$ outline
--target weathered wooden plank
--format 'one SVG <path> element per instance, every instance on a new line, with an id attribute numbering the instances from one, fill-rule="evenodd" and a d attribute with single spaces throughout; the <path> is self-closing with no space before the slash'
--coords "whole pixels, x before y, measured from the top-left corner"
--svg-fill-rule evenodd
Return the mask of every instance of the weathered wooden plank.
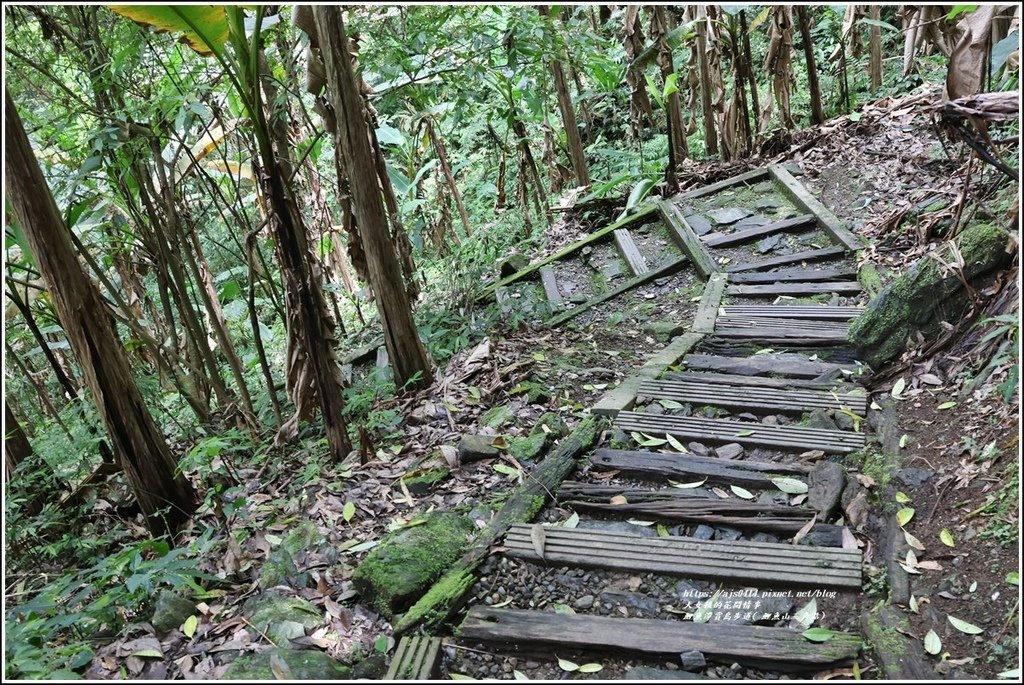
<path id="1" fill-rule="evenodd" d="M 801 546 L 778 543 L 758 543 L 747 541 L 709 541 L 674 536 L 653 538 L 585 529 L 546 528 L 543 560 L 538 554 L 532 540 L 530 526 L 513 526 L 504 542 L 508 556 L 549 563 L 679 575 L 692 578 L 713 578 L 720 582 L 736 581 L 762 587 L 819 587 L 860 589 L 861 573 L 861 553 L 857 550 Z"/>
<path id="2" fill-rule="evenodd" d="M 730 274 L 729 281 L 733 284 L 749 284 L 799 281 L 804 282 L 827 281 L 856 279 L 858 274 L 855 268 L 844 268 L 814 269 L 801 268 L 785 269 L 776 271 L 764 272 L 740 273 Z"/>
<path id="3" fill-rule="evenodd" d="M 690 354 L 685 357 L 684 362 L 687 368 L 720 371 L 747 376 L 770 374 L 788 375 L 807 378 L 815 378 L 823 374 L 839 370 L 857 370 L 857 366 L 810 360 L 798 355 L 764 354 L 747 357 L 730 357 L 702 354 Z"/>
<path id="4" fill-rule="evenodd" d="M 819 321 L 803 319 L 792 319 L 761 317 L 731 316 L 719 316 L 716 321 L 717 326 L 724 328 L 743 328 L 763 331 L 767 333 L 780 330 L 795 330 L 809 332 L 820 332 L 825 331 L 846 334 L 849 328 L 849 321 Z"/>
<path id="5" fill-rule="evenodd" d="M 777 426 L 731 420 L 647 414 L 629 411 L 618 413 L 615 425 L 624 431 L 637 431 L 660 435 L 669 434 L 678 438 L 717 442 L 734 442 L 744 445 L 759 447 L 770 447 L 785 451 L 799 451 L 819 449 L 832 454 L 852 453 L 865 445 L 865 436 L 861 433 L 793 426 Z"/>
<path id="6" fill-rule="evenodd" d="M 658 268 L 647 272 L 628 281 L 616 288 L 576 306 L 546 321 L 545 326 L 552 328 L 556 327 L 577 316 L 597 305 L 610 300 L 646 282 L 674 274 L 687 264 L 687 259 L 682 257 Z"/>
<path id="7" fill-rule="evenodd" d="M 757 376 L 738 376 L 733 374 L 721 373 L 687 371 L 689 372 L 671 372 L 665 375 L 664 379 L 675 380 L 694 380 L 715 383 L 732 383 L 741 382 L 748 386 L 756 386 L 786 390 L 796 388 L 827 389 L 834 389 L 838 392 L 848 391 L 852 386 L 845 382 L 829 380 L 823 381 L 808 379 L 765 377 Z"/>
<path id="8" fill-rule="evenodd" d="M 724 189 L 741 184 L 748 184 L 760 181 L 769 175 L 768 169 L 762 167 L 730 177 L 721 181 L 688 191 L 674 197 L 673 200 L 692 199 L 714 194 Z"/>
<path id="9" fill-rule="evenodd" d="M 769 345 L 779 343 L 807 345 L 808 346 L 841 344 L 846 342 L 846 332 L 813 330 L 803 331 L 799 330 L 781 329 L 773 333 L 769 333 L 762 330 L 756 330 L 744 327 L 730 328 L 719 326 L 714 333 L 718 338 L 756 341 L 764 345 Z"/>
<path id="10" fill-rule="evenodd" d="M 813 643 L 803 638 L 799 631 L 782 628 L 654 619 L 622 618 L 511 609 L 500 609 L 478 606 L 471 610 L 459 629 L 459 635 L 465 639 L 507 643 L 517 645 L 532 643 L 596 650 L 625 650 L 642 654 L 671 655 L 675 658 L 683 651 L 698 650 L 709 660 L 728 664 L 735 662 L 750 666 L 783 670 L 817 668 L 847 663 L 856 657 L 861 647 L 861 639 L 855 635 L 839 633 L 826 642 Z"/>
<path id="11" fill-rule="evenodd" d="M 767 339 L 749 340 L 720 337 L 712 335 L 705 338 L 701 349 L 707 353 L 731 357 L 742 357 L 756 353 L 769 346 L 779 354 L 800 354 L 808 358 L 816 358 L 839 364 L 849 371 L 861 371 L 865 368 L 857 362 L 856 352 L 847 344 L 840 344 L 835 341 L 820 342 L 816 343 L 800 340 L 778 340 L 772 341 Z M 768 353 L 760 351 L 761 356 Z"/>
<path id="12" fill-rule="evenodd" d="M 671 399 L 679 402 L 700 405 L 748 409 L 769 413 L 792 413 L 801 414 L 817 408 L 832 409 L 849 409 L 861 415 L 866 412 L 867 398 L 863 395 L 842 394 L 804 389 L 793 389 L 781 394 L 777 389 L 736 384 L 724 385 L 684 381 L 659 380 L 647 381 L 640 386 L 638 395 L 658 399 Z"/>
<path id="13" fill-rule="evenodd" d="M 843 245 L 849 250 L 856 251 L 862 248 L 860 241 L 845 225 L 845 224 L 812 195 L 790 172 L 780 165 L 769 165 L 768 170 L 772 178 L 781 184 L 784 191 L 798 207 L 816 216 L 821 226 L 832 235 L 835 240 Z"/>
<path id="14" fill-rule="evenodd" d="M 433 680 L 439 675 L 437 671 L 441 657 L 441 638 L 425 636 L 405 636 L 400 640 L 385 679 L 389 681 L 396 680 Z"/>
<path id="15" fill-rule="evenodd" d="M 552 266 L 544 266 L 539 269 L 540 276 L 547 300 L 553 310 L 561 309 L 563 301 Z"/>
<path id="16" fill-rule="evenodd" d="M 634 241 L 631 233 L 626 229 L 616 229 L 614 232 L 614 238 L 619 253 L 626 262 L 630 270 L 635 276 L 639 276 L 647 272 L 650 268 Z"/>
<path id="17" fill-rule="evenodd" d="M 704 339 L 704 334 L 694 332 L 690 332 L 677 337 L 664 348 L 652 356 L 648 360 L 639 370 L 638 375 L 647 378 L 655 378 L 661 375 L 668 367 L 676 364 L 686 356 L 688 352 Z"/>
<path id="18" fill-rule="evenodd" d="M 863 312 L 863 308 L 854 306 L 802 305 L 729 305 L 724 308 L 724 316 L 742 316 L 772 318 L 781 318 L 819 320 L 851 320 Z"/>
<path id="19" fill-rule="evenodd" d="M 726 500 L 712 499 L 629 501 L 624 504 L 612 504 L 606 501 L 567 499 L 561 500 L 561 505 L 579 512 L 589 511 L 622 516 L 638 515 L 648 518 L 652 517 L 666 521 L 734 528 L 745 531 L 768 532 L 783 535 L 796 535 L 811 519 L 814 513 L 804 508 L 781 505 L 765 505 L 730 498 Z M 835 538 L 837 546 L 841 544 L 841 532 L 836 530 L 825 533 L 824 528 L 834 529 L 838 527 L 816 524 L 811 528 L 818 530 L 822 536 L 831 535 Z"/>
<path id="20" fill-rule="evenodd" d="M 753 262 L 741 263 L 725 267 L 725 272 L 732 273 L 762 270 L 796 263 L 809 262 L 845 254 L 846 250 L 842 247 L 827 247 L 787 255 L 783 255 Z"/>
<path id="21" fill-rule="evenodd" d="M 491 296 L 495 289 L 535 275 L 540 268 L 562 259 L 587 245 L 601 240 L 605 238 L 616 229 L 626 227 L 643 219 L 650 219 L 649 215 L 659 210 L 656 204 L 650 204 L 641 208 L 635 213 L 621 219 L 565 247 L 544 259 L 518 272 L 496 282 L 488 286 L 481 294 L 478 301 Z"/>
<path id="22" fill-rule="evenodd" d="M 862 289 L 858 281 L 831 281 L 827 282 L 802 282 L 780 283 L 737 285 L 728 285 L 728 295 L 754 297 L 764 297 L 782 295 L 805 295 L 823 293 L 860 293 Z"/>
<path id="23" fill-rule="evenodd" d="M 723 247 L 747 242 L 754 239 L 813 225 L 815 221 L 814 215 L 806 214 L 797 217 L 774 222 L 761 226 L 712 237 L 704 236 L 703 241 L 707 247 Z"/>
<path id="24" fill-rule="evenodd" d="M 897 607 L 879 604 L 872 609 L 863 613 L 861 617 L 861 626 L 881 667 L 880 677 L 897 682 L 933 682 L 952 677 L 947 674 L 943 676 L 936 672 L 932 665 L 932 661 L 925 653 L 922 647 L 922 640 L 916 639 L 906 634 L 910 627 L 909 619 Z"/>
<path id="25" fill-rule="evenodd" d="M 774 487 L 769 476 L 779 474 L 805 475 L 810 470 L 800 464 L 759 462 L 745 460 L 729 460 L 686 454 L 672 454 L 608 449 L 600 448 L 591 455 L 590 460 L 597 467 L 632 473 L 667 476 L 695 480 L 706 478 L 712 483 L 733 484 L 763 489 Z"/>
<path id="26" fill-rule="evenodd" d="M 704 288 L 701 299 L 691 325 L 691 331 L 702 333 L 709 333 L 714 331 L 718 311 L 727 282 L 726 275 L 721 273 L 714 273 L 709 278 Z"/>
<path id="27" fill-rule="evenodd" d="M 670 229 L 670 233 L 680 250 L 684 252 L 693 264 L 701 278 L 707 280 L 711 274 L 718 271 L 711 256 L 696 234 L 686 221 L 675 204 L 666 200 L 662 200 L 658 204 L 663 219 Z"/>

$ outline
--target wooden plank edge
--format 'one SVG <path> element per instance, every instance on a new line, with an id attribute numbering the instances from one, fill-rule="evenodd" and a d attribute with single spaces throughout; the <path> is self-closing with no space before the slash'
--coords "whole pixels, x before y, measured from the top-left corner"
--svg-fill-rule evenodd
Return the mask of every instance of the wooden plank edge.
<path id="1" fill-rule="evenodd" d="M 760 167 L 731 177 L 693 190 L 687 191 L 674 197 L 673 199 L 693 199 L 716 193 L 724 189 L 740 184 L 749 184 L 760 180 L 769 175 L 768 169 L 764 167 Z"/>
<path id="2" fill-rule="evenodd" d="M 548 328 L 554 328 L 561 325 L 597 305 L 619 296 L 630 290 L 651 280 L 672 275 L 684 267 L 687 262 L 685 256 L 681 258 L 655 269 L 634 278 L 615 289 L 602 294 L 587 301 L 544 322 L 544 326 Z"/>
<path id="3" fill-rule="evenodd" d="M 642 376 L 632 376 L 625 379 L 615 388 L 605 393 L 591 409 L 591 413 L 600 416 L 607 416 L 613 418 L 621 411 L 630 409 L 634 406 L 639 387 L 647 379 Z"/>
<path id="4" fill-rule="evenodd" d="M 499 287 L 503 287 L 532 275 L 541 267 L 568 256 L 577 250 L 599 240 L 619 228 L 623 228 L 657 211 L 658 203 L 652 203 L 643 207 L 635 213 L 604 227 L 582 239 L 565 247 L 539 262 L 532 264 L 518 272 L 487 286 L 477 298 L 477 302 L 487 298 Z"/>
<path id="5" fill-rule="evenodd" d="M 805 211 L 815 215 L 823 228 L 837 241 L 848 249 L 855 252 L 863 248 L 859 239 L 826 207 L 819 201 L 783 166 L 773 164 L 768 166 L 768 173 L 776 181 L 781 184 L 785 192 L 792 202 Z"/>
<path id="6" fill-rule="evenodd" d="M 691 326 L 691 331 L 699 333 L 713 333 L 719 309 L 728 281 L 728 276 L 724 273 L 713 273 L 706 282 L 705 287 Z"/>
<path id="7" fill-rule="evenodd" d="M 640 276 L 650 270 L 650 267 L 641 253 L 628 229 L 621 228 L 613 231 L 614 240 L 618 253 L 623 260 L 634 276 Z"/>
<path id="8" fill-rule="evenodd" d="M 671 366 L 676 364 L 705 338 L 703 333 L 689 332 L 677 337 L 663 349 L 654 355 L 640 368 L 638 375 L 647 378 L 653 379 L 658 377 Z"/>
<path id="9" fill-rule="evenodd" d="M 713 259 L 697 235 L 685 220 L 677 206 L 672 201 L 662 200 L 658 204 L 661 215 L 670 230 L 670 234 L 679 249 L 687 255 L 702 279 L 707 280 L 711 274 L 717 271 Z"/>

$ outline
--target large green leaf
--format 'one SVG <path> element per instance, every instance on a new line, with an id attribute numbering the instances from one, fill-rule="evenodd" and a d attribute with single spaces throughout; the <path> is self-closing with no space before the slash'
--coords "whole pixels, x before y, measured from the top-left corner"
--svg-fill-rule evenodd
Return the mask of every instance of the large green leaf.
<path id="1" fill-rule="evenodd" d="M 221 50 L 228 39 L 228 23 L 224 6 L 202 5 L 171 5 L 167 6 L 151 5 L 108 5 L 111 10 L 144 26 L 148 26 L 159 32 L 182 33 L 181 39 L 197 52 L 206 55 L 210 55 Z"/>

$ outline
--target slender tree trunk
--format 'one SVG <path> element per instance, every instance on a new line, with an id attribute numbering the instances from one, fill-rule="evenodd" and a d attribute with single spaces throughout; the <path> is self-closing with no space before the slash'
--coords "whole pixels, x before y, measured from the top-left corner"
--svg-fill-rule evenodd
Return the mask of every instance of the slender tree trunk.
<path id="1" fill-rule="evenodd" d="M 462 196 L 451 168 L 444 142 L 438 134 L 433 119 L 429 116 L 424 119 L 425 125 L 440 166 L 448 185 L 452 197 L 456 205 L 466 237 L 472 236 L 472 230 L 467 211 L 463 202 Z"/>
<path id="2" fill-rule="evenodd" d="M 677 78 L 677 90 L 667 97 L 665 104 L 667 110 L 669 141 L 671 149 L 670 163 L 673 167 L 672 172 L 674 176 L 676 166 L 689 157 L 686 135 L 687 130 L 682 113 L 680 96 L 678 89 L 679 83 Z M 663 79 L 663 85 L 674 72 L 672 52 L 666 37 L 671 29 L 669 16 L 664 6 L 656 5 L 651 8 L 652 16 L 652 24 L 651 33 L 658 46 L 657 60 Z"/>
<path id="3" fill-rule="evenodd" d="M 698 55 L 698 66 L 700 77 L 700 90 L 706 152 L 709 156 L 719 154 L 715 128 L 715 114 L 712 102 L 712 92 L 713 86 L 709 71 L 707 48 L 707 16 L 703 7 L 699 5 L 696 8 L 696 36 L 695 45 Z"/>
<path id="4" fill-rule="evenodd" d="M 245 248 L 248 271 L 247 296 L 248 316 L 259 363 L 266 387 L 266 391 L 271 402 L 275 418 L 276 429 L 280 430 L 284 424 L 281 405 L 277 395 L 277 391 L 263 342 L 256 304 L 256 296 L 255 283 L 256 275 L 254 254 L 258 231 L 253 231 L 246 237 Z"/>
<path id="5" fill-rule="evenodd" d="M 8 198 L 46 281 L 61 322 L 114 446 L 114 451 L 153 534 L 157 536 L 175 532 L 195 511 L 195 494 L 183 475 L 175 474 L 176 466 L 165 440 L 154 422 L 130 373 L 130 368 L 111 318 L 97 288 L 81 268 L 61 216 L 46 184 L 11 96 L 5 89 L 5 184 Z"/>
<path id="6" fill-rule="evenodd" d="M 871 25 L 869 31 L 869 70 L 870 86 L 872 90 L 877 90 L 882 86 L 883 80 L 883 72 L 881 42 L 881 28 L 876 25 Z M 880 21 L 880 7 L 872 4 L 869 8 L 869 18 L 875 21 Z"/>
<path id="7" fill-rule="evenodd" d="M 563 62 L 560 48 L 556 48 L 555 53 L 548 58 L 548 68 L 552 75 L 558 104 L 562 121 L 566 136 L 570 160 L 574 175 L 579 186 L 590 186 L 590 179 L 576 117 L 564 71 Z M 544 6 L 538 6 L 539 13 L 545 17 L 549 30 L 554 31 L 548 8 Z"/>
<path id="8" fill-rule="evenodd" d="M 35 390 L 39 401 L 41 414 L 50 416 L 62 430 L 69 440 L 74 439 L 68 428 L 62 420 L 59 413 L 52 403 L 45 385 L 30 366 L 28 361 L 21 358 L 7 340 L 4 344 L 9 359 L 19 369 Z"/>
<path id="9" fill-rule="evenodd" d="M 753 64 L 749 32 L 745 10 L 741 10 L 739 14 L 743 45 L 743 63 L 750 94 L 750 102 L 753 117 L 752 132 L 760 131 L 759 111 L 760 113 L 759 94 L 754 71 Z"/>
<path id="10" fill-rule="evenodd" d="M 282 274 L 285 280 L 289 338 L 287 367 L 289 392 L 296 405 L 296 414 L 286 422 L 278 434 L 279 440 L 289 439 L 297 433 L 299 421 L 312 415 L 315 402 L 319 403 L 332 460 L 342 462 L 352 449 L 344 416 L 343 381 L 334 349 L 334 336 L 322 288 L 320 269 L 309 247 L 306 227 L 290 182 L 293 176 L 288 124 L 292 117 L 277 99 L 277 84 L 270 75 L 263 53 L 259 56 L 260 74 L 265 100 L 271 108 L 269 124 L 263 111 L 257 113 L 263 134 L 258 136 L 259 154 L 264 170 L 263 187 L 271 209 L 272 222 Z"/>
<path id="11" fill-rule="evenodd" d="M 408 295 L 402 286 L 401 267 L 389 234 L 389 226 L 378 183 L 375 164 L 361 98 L 350 55 L 350 47 L 340 7 L 314 6 L 313 11 L 319 42 L 326 67 L 329 97 L 337 119 L 335 133 L 336 154 L 343 154 L 352 191 L 353 205 L 360 228 L 366 253 L 369 279 L 380 315 L 386 347 L 394 373 L 396 385 L 402 387 L 408 384 L 417 389 L 429 386 L 432 382 L 430 364 L 416 328 Z"/>
<path id="12" fill-rule="evenodd" d="M 512 123 L 513 134 L 517 137 L 518 146 L 520 150 L 523 162 L 520 173 L 522 174 L 522 166 L 525 166 L 534 187 L 537 213 L 539 217 L 547 217 L 549 204 L 547 192 L 543 184 L 539 169 L 531 150 L 529 143 L 529 139 L 525 125 L 519 118 L 513 118 Z"/>
<path id="13" fill-rule="evenodd" d="M 811 102 L 811 120 L 815 125 L 824 123 L 825 119 L 823 110 L 817 70 L 807 8 L 802 5 L 797 5 L 796 8 L 803 47 L 808 78 L 808 86 Z"/>

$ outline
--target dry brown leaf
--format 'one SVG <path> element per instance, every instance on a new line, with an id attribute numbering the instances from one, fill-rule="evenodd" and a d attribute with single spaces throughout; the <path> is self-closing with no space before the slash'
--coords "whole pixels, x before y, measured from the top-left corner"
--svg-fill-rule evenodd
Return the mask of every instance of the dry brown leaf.
<path id="1" fill-rule="evenodd" d="M 791 543 L 795 545 L 799 544 L 800 540 L 807 535 L 816 523 L 817 519 L 817 512 L 812 517 L 794 536 Z"/>

